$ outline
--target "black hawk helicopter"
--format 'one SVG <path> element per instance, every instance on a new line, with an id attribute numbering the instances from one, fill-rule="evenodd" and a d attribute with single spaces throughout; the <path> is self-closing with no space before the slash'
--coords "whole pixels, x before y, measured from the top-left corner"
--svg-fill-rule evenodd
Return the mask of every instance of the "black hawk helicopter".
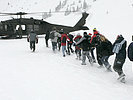
<path id="1" fill-rule="evenodd" d="M 67 33 L 80 30 L 88 30 L 90 29 L 86 26 L 84 26 L 84 25 L 86 21 L 86 19 L 89 14 L 85 12 L 83 13 L 82 14 L 82 18 L 77 22 L 75 26 L 71 27 L 72 26 L 68 26 L 53 24 L 49 23 L 43 20 L 40 20 L 32 18 L 22 18 L 22 15 L 26 15 L 31 13 L 19 12 L 17 13 L 0 13 L 0 16 L 17 15 L 20 17 L 18 18 L 14 18 L 9 20 L 1 21 L 0 24 L 0 36 L 4 36 L 4 38 L 10 38 L 15 37 L 22 38 L 23 35 L 27 35 L 29 34 L 31 30 L 33 30 L 39 35 L 45 34 L 45 33 L 49 31 L 49 32 L 52 31 L 53 27 L 56 27 L 57 30 L 63 29 L 65 33 L 66 32 Z M 24 29 L 22 28 L 23 26 L 24 28 Z"/>

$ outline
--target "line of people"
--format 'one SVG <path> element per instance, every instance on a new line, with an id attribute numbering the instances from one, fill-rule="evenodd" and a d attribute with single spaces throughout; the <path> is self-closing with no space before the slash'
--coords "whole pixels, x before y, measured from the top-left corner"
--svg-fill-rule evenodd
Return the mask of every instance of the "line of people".
<path id="1" fill-rule="evenodd" d="M 57 32 L 55 27 L 52 29 L 54 30 L 46 34 L 45 38 L 46 42 L 46 47 L 48 47 L 48 39 L 51 39 L 52 47 L 53 52 L 56 52 L 58 46 L 58 48 L 59 52 L 62 46 L 62 48 L 63 57 L 65 57 L 67 52 L 68 55 L 72 54 L 70 53 L 74 53 L 74 50 L 72 49 L 73 39 L 74 36 L 70 34 L 64 33 L 63 29 L 62 29 L 58 32 Z"/>
<path id="2" fill-rule="evenodd" d="M 119 80 L 124 83 L 125 81 L 125 75 L 122 68 L 123 68 L 123 64 L 125 63 L 126 56 L 126 52 L 127 42 L 122 35 L 118 35 L 114 43 L 113 44 L 103 35 L 98 32 L 96 28 L 93 29 L 93 36 L 90 35 L 92 35 L 91 33 L 87 34 L 87 32 L 84 32 L 82 37 L 79 32 L 75 37 L 71 34 L 65 33 L 64 32 L 62 28 L 59 32 L 57 32 L 55 27 L 54 26 L 53 31 L 49 32 L 47 32 L 45 37 L 46 43 L 46 47 L 48 47 L 48 40 L 51 39 L 52 47 L 53 52 L 56 52 L 57 46 L 58 48 L 59 52 L 62 46 L 62 53 L 64 58 L 67 55 L 65 54 L 71 55 L 69 54 L 74 53 L 74 51 L 71 46 L 75 46 L 75 53 L 77 57 L 76 59 L 82 60 L 82 65 L 86 65 L 86 56 L 92 66 L 94 62 L 95 64 L 97 58 L 97 62 L 99 65 L 99 67 L 103 67 L 104 66 L 107 70 L 108 71 L 112 72 L 111 66 L 111 65 L 108 60 L 110 56 L 116 54 L 113 66 L 112 67 L 113 68 L 115 72 L 117 72 L 119 76 L 118 79 Z M 131 61 L 133 61 L 133 43 L 131 43 L 128 48 L 128 56 Z M 32 43 L 34 44 L 38 42 L 35 42 L 38 41 L 37 35 L 34 35 L 35 36 L 34 40 L 36 41 L 31 43 L 30 38 L 32 35 L 30 36 L 29 34 L 28 38 L 28 41 L 30 41 L 30 46 L 32 49 Z M 96 50 L 96 59 L 95 59 L 94 52 L 95 48 Z M 33 45 L 33 51 L 35 51 L 35 45 Z M 33 33 L 32 31 L 31 33 Z M 67 49 L 66 47 L 67 45 Z M 133 37 L 132 38 L 133 40 Z"/>

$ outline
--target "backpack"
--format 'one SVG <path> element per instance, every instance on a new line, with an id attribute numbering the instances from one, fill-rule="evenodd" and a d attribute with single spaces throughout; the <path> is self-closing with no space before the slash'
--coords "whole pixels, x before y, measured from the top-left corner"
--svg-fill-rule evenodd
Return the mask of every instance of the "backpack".
<path id="1" fill-rule="evenodd" d="M 55 36 L 54 35 L 55 32 L 51 32 L 49 36 L 50 39 L 54 39 Z"/>

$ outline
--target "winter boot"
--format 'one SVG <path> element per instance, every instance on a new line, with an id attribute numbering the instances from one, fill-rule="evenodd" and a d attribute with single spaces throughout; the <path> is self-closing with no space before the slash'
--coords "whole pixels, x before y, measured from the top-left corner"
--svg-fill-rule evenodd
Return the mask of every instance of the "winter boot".
<path id="1" fill-rule="evenodd" d="M 32 46 L 30 46 L 31 51 L 32 50 Z"/>
<path id="2" fill-rule="evenodd" d="M 120 79 L 125 78 L 125 74 L 123 73 L 120 75 L 119 76 L 117 80 L 122 80 Z"/>
<path id="3" fill-rule="evenodd" d="M 125 80 L 125 76 L 121 78 L 120 81 L 120 82 L 125 83 L 126 81 Z"/>
<path id="4" fill-rule="evenodd" d="M 93 63 L 96 63 L 96 61 L 97 60 L 93 59 Z"/>
<path id="5" fill-rule="evenodd" d="M 67 52 L 68 55 L 70 55 L 70 52 Z"/>
<path id="6" fill-rule="evenodd" d="M 82 62 L 81 65 L 86 65 L 86 63 L 84 62 Z"/>
<path id="7" fill-rule="evenodd" d="M 79 60 L 81 60 L 81 56 L 79 56 Z"/>
<path id="8" fill-rule="evenodd" d="M 106 65 L 107 71 L 112 72 L 111 65 L 107 65 L 107 67 Z"/>
<path id="9" fill-rule="evenodd" d="M 98 68 L 103 68 L 103 65 L 99 65 Z"/>
<path id="10" fill-rule="evenodd" d="M 76 55 L 76 59 L 78 60 L 79 56 L 78 52 Z"/>
<path id="11" fill-rule="evenodd" d="M 89 58 L 89 63 L 92 64 L 93 62 L 93 60 L 90 56 Z"/>

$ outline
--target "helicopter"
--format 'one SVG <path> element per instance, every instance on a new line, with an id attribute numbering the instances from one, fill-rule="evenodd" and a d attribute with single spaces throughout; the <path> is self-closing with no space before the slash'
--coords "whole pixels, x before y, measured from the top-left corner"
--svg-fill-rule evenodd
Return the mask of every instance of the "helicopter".
<path id="1" fill-rule="evenodd" d="M 86 18 L 87 18 L 89 14 L 85 12 L 81 14 L 83 15 L 82 16 L 81 18 L 73 27 L 69 26 L 60 25 L 56 24 L 52 24 L 47 22 L 42 19 L 42 20 L 32 18 L 34 17 L 28 18 L 22 18 L 23 15 L 26 15 L 30 13 L 21 12 L 17 12 L 19 13 L 0 13 L 0 17 L 1 16 L 16 15 L 20 17 L 18 18 L 14 18 L 9 20 L 1 21 L 0 24 L 0 36 L 4 38 L 11 38 L 13 37 L 18 38 L 22 38 L 22 36 L 27 35 L 29 34 L 32 29 L 37 35 L 42 35 L 49 31 L 49 32 L 52 31 L 53 27 L 56 27 L 57 31 L 61 30 L 62 29 L 67 33 L 80 30 L 88 30 L 90 29 L 86 26 L 83 25 L 86 23 Z"/>

